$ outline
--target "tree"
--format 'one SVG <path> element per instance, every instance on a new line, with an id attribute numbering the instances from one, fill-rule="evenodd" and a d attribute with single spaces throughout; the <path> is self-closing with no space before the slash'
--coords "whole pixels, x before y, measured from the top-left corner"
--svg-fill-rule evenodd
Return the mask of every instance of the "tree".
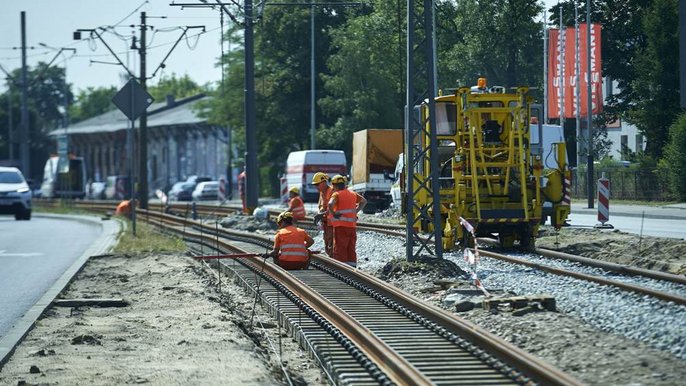
<path id="1" fill-rule="evenodd" d="M 473 85 L 478 77 L 486 77 L 491 85 L 503 85 L 507 87 L 526 86 L 539 88 L 542 83 L 542 61 L 536 58 L 542 58 L 542 24 L 536 21 L 543 9 L 539 2 L 534 0 L 497 0 L 488 2 L 477 0 L 458 0 L 456 6 L 460 11 L 455 20 L 457 31 L 463 38 L 451 49 L 448 61 L 452 70 L 457 76 L 456 81 L 463 86 Z"/>
<path id="2" fill-rule="evenodd" d="M 209 87 L 199 85 L 186 74 L 178 78 L 173 72 L 171 76 L 161 77 L 157 83 L 148 87 L 148 91 L 153 97 L 156 102 L 164 102 L 167 96 L 171 96 L 176 99 L 179 99 L 207 92 Z"/>
<path id="3" fill-rule="evenodd" d="M 628 116 L 631 122 L 637 125 L 646 138 L 646 152 L 656 159 L 660 158 L 668 139 L 668 128 L 673 123 L 680 111 L 679 102 L 679 50 L 674 48 L 679 46 L 678 24 L 678 0 L 655 0 L 646 12 L 643 21 L 643 28 L 646 38 L 646 46 L 640 52 L 636 59 L 636 77 L 632 83 L 634 94 L 628 112 Z"/>
<path id="4" fill-rule="evenodd" d="M 80 90 L 76 99 L 76 103 L 70 106 L 70 117 L 72 122 L 75 123 L 104 113 L 112 110 L 116 108 L 111 101 L 112 97 L 118 92 L 117 87 L 111 86 L 109 87 L 89 87 L 85 90 Z"/>
<path id="5" fill-rule="evenodd" d="M 664 163 L 668 171 L 669 182 L 670 190 L 682 201 L 686 200 L 686 173 L 683 172 L 686 171 L 686 113 L 682 113 L 670 127 L 669 132 L 669 141 L 665 149 L 665 154 Z"/>
<path id="6" fill-rule="evenodd" d="M 73 99 L 71 88 L 65 81 L 65 72 L 64 68 L 53 66 L 48 67 L 46 63 L 40 62 L 34 67 L 28 69 L 27 79 L 28 83 L 28 97 L 29 129 L 28 134 L 30 157 L 31 175 L 26 178 L 34 178 L 39 177 L 46 159 L 50 152 L 54 151 L 54 142 L 48 137 L 48 133 L 62 124 L 64 115 L 64 102 L 71 103 Z M 4 104 L 0 108 L 0 122 L 7 122 L 7 97 L 11 98 L 15 135 L 15 140 L 18 140 L 20 116 L 20 89 L 21 69 L 16 69 L 11 72 L 12 88 L 3 95 Z M 6 124 L 0 139 L 3 154 L 8 155 L 9 151 L 7 140 L 9 136 Z"/>

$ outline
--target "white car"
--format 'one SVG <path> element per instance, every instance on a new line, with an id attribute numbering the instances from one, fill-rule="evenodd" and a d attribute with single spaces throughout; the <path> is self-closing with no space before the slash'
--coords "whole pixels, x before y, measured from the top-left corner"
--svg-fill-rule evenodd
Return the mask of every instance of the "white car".
<path id="1" fill-rule="evenodd" d="M 199 182 L 193 191 L 192 195 L 193 201 L 206 200 L 217 200 L 218 198 L 219 183 L 216 181 Z"/>
<path id="2" fill-rule="evenodd" d="M 13 214 L 16 220 L 30 220 L 32 210 L 31 199 L 32 195 L 29 187 L 21 172 L 17 168 L 11 167 L 0 167 L 0 214 Z"/>

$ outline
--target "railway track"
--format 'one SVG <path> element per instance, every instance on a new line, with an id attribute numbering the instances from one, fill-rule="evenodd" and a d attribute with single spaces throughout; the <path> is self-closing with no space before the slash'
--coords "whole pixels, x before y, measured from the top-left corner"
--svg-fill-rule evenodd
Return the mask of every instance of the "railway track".
<path id="1" fill-rule="evenodd" d="M 524 257 L 517 257 L 491 250 L 482 250 L 479 251 L 482 255 L 510 263 L 538 269 L 556 275 L 572 277 L 577 279 L 614 287 L 627 291 L 649 296 L 682 305 L 686 305 L 686 296 L 661 290 L 603 275 L 585 273 L 569 269 L 563 269 L 544 263 L 529 260 Z M 597 268 L 605 271 L 627 276 L 636 276 L 653 279 L 659 282 L 671 282 L 680 285 L 686 285 L 686 277 L 658 271 L 605 262 L 541 248 L 537 248 L 534 253 L 548 259 L 572 261 L 585 266 Z M 192 216 L 194 211 L 200 217 L 224 216 L 241 212 L 242 208 L 237 206 L 208 204 L 172 203 L 167 210 L 187 218 Z M 358 222 L 358 229 L 362 231 L 370 231 L 401 238 L 405 238 L 405 225 Z M 114 203 L 110 201 L 80 201 L 74 204 L 79 208 L 108 212 L 113 210 Z M 159 203 L 150 203 L 150 213 L 162 213 L 164 209 Z M 487 245 L 495 245 L 495 240 L 480 237 L 479 241 Z M 298 226 L 313 228 L 310 216 Z M 275 217 L 280 211 L 276 209 L 269 209 L 269 215 Z M 55 201 L 39 201 L 53 206 Z"/>
<path id="2" fill-rule="evenodd" d="M 241 281 L 260 293 L 265 302 L 269 303 L 278 320 L 283 321 L 305 347 L 312 347 L 323 362 L 342 384 L 388 384 L 411 385 L 433 384 L 448 385 L 515 384 L 578 384 L 574 379 L 475 326 L 439 309 L 427 305 L 375 278 L 325 257 L 315 256 L 309 270 L 286 272 L 258 258 L 241 259 L 241 264 L 226 264 L 216 261 L 214 266 L 241 277 Z M 165 224 L 165 228 L 220 252 L 259 252 L 271 244 L 271 240 L 264 236 L 222 229 L 218 230 L 212 226 L 154 212 L 139 211 L 140 218 L 149 218 L 153 224 Z M 252 246 L 236 247 L 237 242 Z M 257 291 L 258 282 L 264 285 Z"/>
<path id="3" fill-rule="evenodd" d="M 580 383 L 568 375 L 496 337 L 474 325 L 438 308 L 426 304 L 374 277 L 323 256 L 314 256 L 309 270 L 287 272 L 257 257 L 242 259 L 237 263 L 229 264 L 215 259 L 213 265 L 222 272 L 229 273 L 260 296 L 277 318 L 303 346 L 310 348 L 339 384 L 456 385 L 485 385 L 502 384 L 525 385 L 541 384 L 552 385 L 575 385 Z M 137 210 L 138 218 L 219 253 L 236 252 L 261 252 L 272 243 L 269 237 L 217 228 L 213 225 L 151 210 Z M 91 203 L 76 207 L 103 212 L 112 210 L 111 204 Z"/>

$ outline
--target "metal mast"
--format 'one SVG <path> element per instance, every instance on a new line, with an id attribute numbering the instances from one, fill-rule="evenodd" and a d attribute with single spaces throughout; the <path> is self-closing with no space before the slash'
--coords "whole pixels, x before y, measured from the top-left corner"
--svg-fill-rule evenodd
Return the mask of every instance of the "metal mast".
<path id="1" fill-rule="evenodd" d="M 406 138 L 405 161 L 407 198 L 406 207 L 406 255 L 408 260 L 416 260 L 425 252 L 442 259 L 442 234 L 439 189 L 440 191 L 436 133 L 435 106 L 434 97 L 436 93 L 434 66 L 433 0 L 407 0 L 407 65 L 405 123 Z M 422 224 L 433 224 L 433 233 L 426 239 L 420 237 L 418 231 Z M 428 104 L 428 121 L 421 117 L 415 110 L 415 106 L 420 106 L 424 103 Z M 420 207 L 415 201 L 415 195 L 425 195 L 430 198 L 428 205 Z M 424 177 L 424 173 L 416 173 L 429 165 L 431 172 L 428 177 Z M 429 138 L 429 143 L 425 144 L 423 138 Z M 415 251 L 414 245 L 418 246 Z"/>

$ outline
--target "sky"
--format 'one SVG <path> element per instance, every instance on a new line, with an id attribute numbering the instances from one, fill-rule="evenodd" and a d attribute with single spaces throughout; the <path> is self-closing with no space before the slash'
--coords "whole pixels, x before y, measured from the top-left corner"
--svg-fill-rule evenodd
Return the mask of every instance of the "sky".
<path id="1" fill-rule="evenodd" d="M 167 19 L 149 18 L 147 23 L 155 28 L 147 33 L 148 47 L 147 70 L 149 77 L 181 34 L 183 30 L 170 27 L 193 25 L 205 25 L 207 32 L 197 37 L 182 40 L 168 58 L 165 67 L 148 84 L 156 83 L 161 75 L 186 74 L 200 84 L 219 80 L 222 74 L 215 64 L 220 54 L 220 19 L 218 10 L 172 7 L 170 0 L 0 0 L 0 63 L 8 72 L 21 66 L 20 49 L 12 49 L 21 45 L 20 12 L 26 11 L 26 30 L 27 46 L 34 48 L 27 50 L 27 64 L 32 67 L 40 61 L 49 62 L 58 51 L 41 47 L 39 43 L 54 47 L 76 47 L 77 53 L 66 52 L 55 63 L 62 66 L 66 55 L 67 80 L 78 91 L 88 87 L 123 86 L 120 74 L 125 70 L 118 65 L 91 63 L 92 60 L 111 62 L 116 61 L 100 41 L 73 40 L 73 32 L 79 28 L 89 29 L 121 23 L 115 29 L 118 34 L 130 38 L 132 31 L 131 24 L 140 24 L 140 12 L 145 11 L 148 16 L 167 16 Z M 123 63 L 138 75 L 138 55 L 129 49 L 131 41 L 126 42 L 114 34 L 108 32 L 103 34 L 103 38 L 118 55 Z M 201 30 L 189 30 L 188 35 L 197 35 Z M 200 2 L 197 0 L 175 0 L 179 2 Z M 0 90 L 5 88 L 4 82 L 0 82 Z"/>
<path id="2" fill-rule="evenodd" d="M 20 50 L 13 47 L 21 47 L 20 12 L 26 11 L 26 26 L 27 46 L 34 48 L 27 50 L 27 64 L 34 67 L 39 61 L 48 62 L 53 58 L 57 51 L 41 47 L 39 43 L 54 47 L 76 47 L 76 55 L 68 51 L 55 62 L 63 67 L 66 59 L 67 80 L 78 91 L 88 87 L 123 86 L 122 68 L 116 65 L 96 63 L 91 61 L 115 62 L 114 58 L 100 41 L 73 41 L 72 34 L 76 29 L 118 25 L 115 30 L 119 35 L 130 37 L 132 32 L 130 24 L 140 24 L 140 12 L 145 11 L 148 16 L 166 16 L 166 19 L 150 18 L 148 22 L 156 31 L 148 31 L 148 75 L 149 77 L 183 31 L 171 27 L 191 25 L 205 25 L 207 32 L 196 37 L 182 40 L 166 61 L 166 66 L 149 84 L 157 83 L 161 75 L 188 74 L 192 79 L 201 84 L 218 81 L 221 76 L 220 69 L 214 66 L 220 53 L 219 11 L 206 8 L 185 8 L 169 6 L 171 0 L 0 0 L 0 63 L 8 72 L 21 66 Z M 118 54 L 122 62 L 138 76 L 138 55 L 129 49 L 131 41 L 125 42 L 115 34 L 107 32 L 103 36 L 108 45 Z M 545 0 L 548 9 L 558 0 Z M 178 2 L 201 3 L 197 0 L 174 0 Z M 196 35 L 198 30 L 190 30 L 189 35 Z M 0 82 L 0 90 L 5 90 L 4 82 Z"/>

